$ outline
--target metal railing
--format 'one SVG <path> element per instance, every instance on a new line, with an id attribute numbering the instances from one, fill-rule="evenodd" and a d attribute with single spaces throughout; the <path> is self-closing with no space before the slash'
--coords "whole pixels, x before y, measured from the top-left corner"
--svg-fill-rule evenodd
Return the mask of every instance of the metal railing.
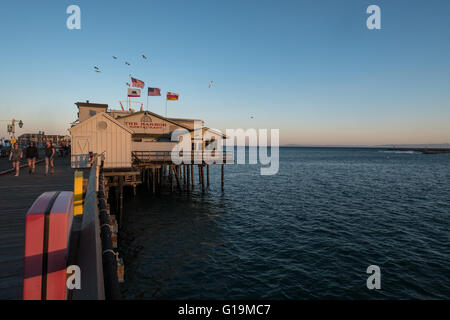
<path id="1" fill-rule="evenodd" d="M 234 162 L 234 157 L 233 152 L 229 151 L 133 151 L 132 154 L 133 163 L 137 164 L 156 163 L 164 162 L 167 163 L 172 163 L 173 159 L 177 158 L 181 160 L 183 164 L 200 164 L 204 163 L 217 164 L 221 163 L 225 164 L 229 164 Z"/>
<path id="2" fill-rule="evenodd" d="M 79 241 L 76 259 L 81 270 L 82 270 L 81 285 L 82 291 L 74 290 L 72 299 L 77 300 L 101 300 L 105 299 L 105 293 L 103 272 L 102 263 L 102 249 L 100 235 L 99 214 L 97 193 L 98 183 L 98 178 L 97 161 L 94 161 L 90 170 L 86 195 L 84 202 L 84 206 L 80 231 Z"/>

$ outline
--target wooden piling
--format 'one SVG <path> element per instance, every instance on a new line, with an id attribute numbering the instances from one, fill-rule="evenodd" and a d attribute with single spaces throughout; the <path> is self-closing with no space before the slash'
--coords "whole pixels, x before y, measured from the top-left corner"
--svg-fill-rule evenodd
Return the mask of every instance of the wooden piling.
<path id="1" fill-rule="evenodd" d="M 194 174 L 194 165 L 192 164 L 190 165 L 191 169 L 190 167 L 191 171 L 191 183 L 193 189 L 194 186 L 194 179 L 195 181 L 194 177 L 195 179 Z"/>
<path id="2" fill-rule="evenodd" d="M 224 164 L 222 164 L 221 167 L 221 188 L 223 192 L 224 190 Z"/>
<path id="3" fill-rule="evenodd" d="M 123 187 L 124 177 L 119 177 L 119 191 L 120 195 L 119 206 L 119 225 L 122 226 L 123 208 Z"/>
<path id="4" fill-rule="evenodd" d="M 115 193 L 116 211 L 115 210 L 118 219 L 120 223 L 119 215 L 120 211 L 120 196 L 119 181 L 117 176 L 115 177 L 114 178 L 115 185 L 114 189 Z"/>
<path id="5" fill-rule="evenodd" d="M 181 190 L 180 181 L 179 173 L 180 169 L 180 167 L 179 166 L 175 166 L 175 171 L 174 169 L 175 175 L 177 186 L 178 189 Z"/>
<path id="6" fill-rule="evenodd" d="M 135 198 L 136 196 L 136 190 L 137 184 L 137 180 L 136 176 L 133 176 L 132 179 L 133 195 Z"/>
<path id="7" fill-rule="evenodd" d="M 173 171 L 172 169 L 173 165 L 169 165 L 169 174 L 170 188 L 172 193 L 173 191 L 173 180 L 172 171 Z"/>
<path id="8" fill-rule="evenodd" d="M 209 176 L 210 170 L 209 165 L 206 165 L 207 177 L 207 184 L 208 188 L 210 184 L 210 174 Z"/>
<path id="9" fill-rule="evenodd" d="M 156 192 L 156 183 L 157 179 L 156 174 L 156 168 L 152 168 L 152 193 L 155 194 Z"/>
<path id="10" fill-rule="evenodd" d="M 203 165 L 199 165 L 199 176 L 201 180 L 202 192 L 206 191 L 205 190 L 204 174 L 203 169 Z"/>
<path id="11" fill-rule="evenodd" d="M 191 179 L 190 174 L 190 165 L 186 165 L 185 169 L 187 169 L 187 190 L 190 191 L 190 183 Z"/>

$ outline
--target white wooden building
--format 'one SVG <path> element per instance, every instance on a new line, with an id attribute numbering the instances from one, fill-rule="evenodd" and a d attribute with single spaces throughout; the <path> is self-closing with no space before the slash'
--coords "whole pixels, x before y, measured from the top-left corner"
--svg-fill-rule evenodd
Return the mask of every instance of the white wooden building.
<path id="1" fill-rule="evenodd" d="M 127 128 L 104 112 L 100 112 L 88 118 L 69 129 L 72 138 L 71 153 L 71 162 L 73 168 L 84 168 L 89 167 L 90 151 L 94 154 L 104 154 L 104 168 L 130 168 L 132 165 L 131 151 L 132 153 L 131 142 L 132 130 Z"/>
<path id="2" fill-rule="evenodd" d="M 138 112 L 118 110 L 108 110 L 108 104 L 93 104 L 88 102 L 84 103 L 78 102 L 78 119 L 70 130 L 72 141 L 72 168 L 89 167 L 89 152 L 96 154 L 104 153 L 104 168 L 130 168 L 139 155 L 146 155 L 147 161 L 151 155 L 164 154 L 171 159 L 169 154 L 181 139 L 191 138 L 191 150 L 197 152 L 203 152 L 208 145 L 225 137 L 222 133 L 204 127 L 203 120 L 194 119 L 167 118 L 149 111 L 142 111 Z"/>

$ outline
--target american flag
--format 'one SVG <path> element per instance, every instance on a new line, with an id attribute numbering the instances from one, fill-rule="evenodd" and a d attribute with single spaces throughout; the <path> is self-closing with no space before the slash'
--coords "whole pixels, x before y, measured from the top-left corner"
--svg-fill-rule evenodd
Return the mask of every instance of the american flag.
<path id="1" fill-rule="evenodd" d="M 149 86 L 148 91 L 148 96 L 161 96 L 160 88 L 150 88 Z"/>
<path id="2" fill-rule="evenodd" d="M 144 82 L 140 80 L 133 78 L 131 78 L 132 84 L 133 87 L 144 88 Z"/>

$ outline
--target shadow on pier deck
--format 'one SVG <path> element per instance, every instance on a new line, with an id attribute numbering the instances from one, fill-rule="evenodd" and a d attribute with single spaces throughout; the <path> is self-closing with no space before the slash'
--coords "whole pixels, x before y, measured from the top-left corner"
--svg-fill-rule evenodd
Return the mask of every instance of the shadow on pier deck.
<path id="1" fill-rule="evenodd" d="M 70 167 L 70 162 L 69 158 L 55 158 L 55 173 L 44 176 L 45 165 L 42 163 L 37 166 L 35 175 L 30 175 L 27 169 L 22 169 L 19 177 L 15 177 L 13 174 L 5 175 L 0 177 L 0 283 L 0 300 L 7 299 L 22 299 L 23 264 L 24 258 L 25 217 L 28 210 L 39 195 L 46 191 L 55 190 L 61 191 L 66 190 L 70 191 L 73 190 L 73 171 Z M 6 159 L 0 159 L 0 171 L 6 170 L 11 168 L 11 162 Z"/>

